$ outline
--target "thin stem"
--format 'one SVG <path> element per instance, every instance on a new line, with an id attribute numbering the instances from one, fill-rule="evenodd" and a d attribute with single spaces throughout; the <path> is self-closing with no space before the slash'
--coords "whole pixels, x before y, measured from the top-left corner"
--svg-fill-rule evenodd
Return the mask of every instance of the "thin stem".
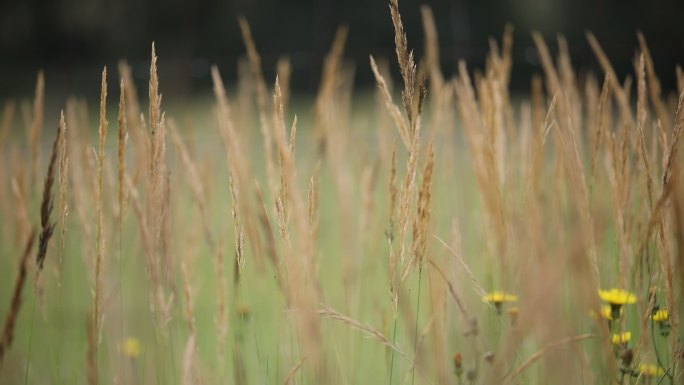
<path id="1" fill-rule="evenodd" d="M 653 348 L 657 363 L 658 367 L 663 368 L 665 367 L 662 362 L 658 349 L 657 342 L 655 334 L 655 323 L 652 319 L 650 325 L 651 332 L 651 336 L 653 345 Z M 665 374 L 670 380 L 671 385 L 673 381 L 672 375 L 667 372 Z"/>
<path id="2" fill-rule="evenodd" d="M 415 380 L 415 370 L 418 345 L 418 323 L 421 299 L 421 290 L 422 284 L 421 286 L 422 276 L 422 262 L 419 266 L 418 284 L 417 303 L 416 314 L 415 318 L 416 322 L 415 322 L 414 345 L 414 361 L 412 369 L 412 379 L 411 384 L 413 385 Z"/>
<path id="3" fill-rule="evenodd" d="M 25 370 L 25 376 L 24 385 L 28 384 L 28 376 L 29 364 L 31 360 L 32 344 L 34 326 L 35 306 L 36 293 L 34 289 L 34 294 L 32 304 L 31 321 L 31 325 L 29 337 L 29 342 L 28 353 Z"/>
<path id="4" fill-rule="evenodd" d="M 395 352 L 394 349 L 391 349 L 390 367 L 389 384 L 390 385 L 392 385 L 393 373 L 393 368 Z M 396 343 L 397 321 L 397 314 L 395 310 L 394 317 L 394 322 L 392 338 L 392 344 L 395 345 Z"/>

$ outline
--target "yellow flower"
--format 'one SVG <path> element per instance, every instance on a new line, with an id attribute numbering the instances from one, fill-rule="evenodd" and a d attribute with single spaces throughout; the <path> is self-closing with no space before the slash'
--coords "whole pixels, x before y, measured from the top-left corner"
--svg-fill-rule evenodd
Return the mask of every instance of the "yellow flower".
<path id="1" fill-rule="evenodd" d="M 631 338 L 631 332 L 623 332 L 625 333 L 617 334 L 613 334 L 612 337 L 612 343 L 617 345 L 621 344 L 625 344 L 629 342 Z"/>
<path id="2" fill-rule="evenodd" d="M 125 356 L 133 358 L 140 356 L 141 351 L 140 341 L 132 337 L 128 337 L 124 342 L 123 347 L 123 352 Z"/>
<path id="3" fill-rule="evenodd" d="M 661 309 L 657 311 L 652 315 L 652 320 L 656 322 L 664 322 L 669 320 L 669 314 L 668 310 L 662 309 Z"/>
<path id="4" fill-rule="evenodd" d="M 599 314 L 602 319 L 613 320 L 612 314 L 611 307 L 610 305 L 602 305 L 598 314 L 594 311 L 590 309 L 590 316 L 594 318 L 598 318 Z M 620 314 L 621 316 L 623 312 L 621 308 L 620 310 Z"/>
<path id="5" fill-rule="evenodd" d="M 506 302 L 514 302 L 518 300 L 517 296 L 512 294 L 506 293 L 502 291 L 495 291 L 488 293 L 481 298 L 485 302 L 492 303 L 496 305 Z"/>
<path id="6" fill-rule="evenodd" d="M 638 368 L 639 373 L 644 376 L 647 377 L 651 377 L 662 376 L 664 373 L 663 369 L 655 365 L 649 364 L 640 364 Z"/>
<path id="7" fill-rule="evenodd" d="M 615 305 L 619 306 L 627 304 L 632 304 L 636 303 L 636 296 L 630 292 L 620 289 L 613 288 L 609 290 L 599 290 L 598 292 L 601 300 L 611 305 Z"/>

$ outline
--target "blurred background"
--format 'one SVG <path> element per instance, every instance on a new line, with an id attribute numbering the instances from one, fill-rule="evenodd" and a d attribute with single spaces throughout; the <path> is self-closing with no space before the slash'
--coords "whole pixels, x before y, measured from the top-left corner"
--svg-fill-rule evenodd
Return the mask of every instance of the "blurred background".
<path id="1" fill-rule="evenodd" d="M 99 78 L 102 66 L 107 65 L 113 76 L 119 59 L 126 59 L 134 70 L 134 76 L 141 85 L 147 81 L 151 41 L 156 41 L 162 90 L 166 97 L 187 97 L 210 90 L 209 66 L 217 63 L 229 86 L 237 78 L 237 64 L 244 51 L 236 19 L 243 14 L 250 23 L 268 81 L 273 79 L 278 58 L 288 56 L 292 66 L 291 84 L 294 93 L 310 93 L 316 90 L 324 57 L 338 25 L 345 24 L 350 28 L 344 57 L 356 67 L 356 86 L 373 86 L 368 54 L 394 59 L 393 30 L 386 0 L 1 0 L 0 5 L 0 99 L 32 97 L 37 70 L 45 70 L 47 95 L 57 97 L 72 95 L 92 96 L 99 94 Z M 574 64 L 583 72 L 598 68 L 584 36 L 586 30 L 594 31 L 622 77 L 633 71 L 632 62 L 637 42 L 635 32 L 640 29 L 645 34 L 666 90 L 674 89 L 675 64 L 684 62 L 684 2 L 676 0 L 627 1 L 623 0 L 431 0 L 400 0 L 400 9 L 411 46 L 418 56 L 422 56 L 423 36 L 419 6 L 424 3 L 431 6 L 435 16 L 441 47 L 441 65 L 446 75 L 452 74 L 458 60 L 465 59 L 470 67 L 483 67 L 489 37 L 499 38 L 507 21 L 515 26 L 513 91 L 526 92 L 531 74 L 541 72 L 530 36 L 532 30 L 539 30 L 554 48 L 556 33 L 567 36 Z M 116 78 L 111 76 L 112 87 Z"/>

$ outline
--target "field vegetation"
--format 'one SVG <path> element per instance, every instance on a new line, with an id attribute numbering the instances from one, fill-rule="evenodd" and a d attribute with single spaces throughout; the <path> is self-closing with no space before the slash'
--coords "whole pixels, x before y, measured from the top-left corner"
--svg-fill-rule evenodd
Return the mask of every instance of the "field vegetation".
<path id="1" fill-rule="evenodd" d="M 440 69 L 438 37 L 430 8 L 422 8 L 425 48 L 419 59 L 403 29 L 397 0 L 391 0 L 386 26 L 395 30 L 396 59 L 368 58 L 378 86 L 373 96 L 355 99 L 353 68 L 343 60 L 347 29 L 340 27 L 327 55 L 318 93 L 307 103 L 291 103 L 288 60 L 278 62 L 276 79 L 266 79 L 248 21 L 238 20 L 247 52 L 235 89 L 225 89 L 219 67 L 212 68 L 214 100 L 195 121 L 166 115 L 156 68 L 164 63 L 152 45 L 148 90 L 137 90 L 127 63 L 102 70 L 101 100 L 66 99 L 57 127 L 43 127 L 46 79 L 38 73 L 33 103 L 6 102 L 0 124 L 0 322 L 0 383 L 5 384 L 601 384 L 681 384 L 684 380 L 683 313 L 684 285 L 684 182 L 678 148 L 684 122 L 684 72 L 676 67 L 678 83 L 661 88 L 644 35 L 635 34 L 634 74 L 620 80 L 596 38 L 586 35 L 602 73 L 576 73 L 563 37 L 553 43 L 533 34 L 543 72 L 531 79 L 528 97 L 512 97 L 508 89 L 512 63 L 512 27 L 506 26 L 501 40 L 491 39 L 486 68 L 475 70 L 462 61 L 454 78 L 445 78 Z M 391 80 L 390 68 L 398 68 L 401 79 Z"/>

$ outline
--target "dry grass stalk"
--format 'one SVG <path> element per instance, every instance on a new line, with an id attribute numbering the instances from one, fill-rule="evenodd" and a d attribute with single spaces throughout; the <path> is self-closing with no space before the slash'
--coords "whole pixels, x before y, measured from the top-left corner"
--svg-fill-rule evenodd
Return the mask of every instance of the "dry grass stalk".
<path id="1" fill-rule="evenodd" d="M 274 97 L 274 136 L 280 158 L 281 172 L 281 184 L 279 198 L 282 206 L 279 210 L 280 221 L 289 220 L 290 214 L 294 225 L 291 230 L 296 243 L 289 243 L 289 233 L 286 238 L 284 254 L 287 265 L 287 295 L 292 301 L 289 306 L 298 311 L 293 316 L 305 354 L 310 357 L 311 362 L 310 371 L 312 377 L 319 381 L 325 381 L 328 374 L 326 362 L 323 356 L 324 352 L 320 327 L 316 313 L 316 308 L 321 293 L 317 273 L 316 261 L 314 260 L 315 242 L 311 237 L 306 205 L 296 186 L 296 175 L 295 171 L 293 147 L 287 143 L 283 118 L 283 107 L 279 83 L 276 78 Z M 285 218 L 283 213 L 287 213 Z"/>
<path id="2" fill-rule="evenodd" d="M 188 337 L 183 354 L 182 371 L 182 380 L 184 385 L 201 384 L 198 366 L 196 356 L 196 334 L 192 334 Z"/>
<path id="3" fill-rule="evenodd" d="M 575 74 L 572 68 L 567 40 L 562 35 L 557 38 L 559 50 L 557 64 L 559 74 L 563 89 L 565 93 L 567 103 L 570 114 L 567 118 L 571 121 L 570 125 L 578 139 L 578 145 L 580 146 L 584 143 L 581 128 L 581 107 L 582 107 L 579 90 L 577 88 L 577 83 Z M 580 148 L 580 154 L 582 154 L 581 147 Z"/>
<path id="4" fill-rule="evenodd" d="M 256 88 L 257 103 L 259 114 L 260 125 L 263 138 L 265 160 L 269 187 L 274 194 L 277 189 L 277 180 L 275 172 L 275 164 L 273 158 L 273 139 L 271 135 L 272 128 L 267 117 L 271 109 L 269 107 L 269 98 L 266 83 L 262 72 L 261 59 L 257 51 L 255 43 L 252 37 L 248 22 L 245 18 L 241 17 L 238 20 L 250 65 L 252 75 Z"/>
<path id="5" fill-rule="evenodd" d="M 587 38 L 607 78 L 611 83 L 611 87 L 616 97 L 621 118 L 628 129 L 632 129 L 635 125 L 633 120 L 632 113 L 629 101 L 629 97 L 625 89 L 630 89 L 630 87 L 623 88 L 620 84 L 617 76 L 608 58 L 595 37 L 591 32 L 587 32 Z M 627 79 L 625 83 L 629 83 Z"/>
<path id="6" fill-rule="evenodd" d="M 311 238 L 316 240 L 318 235 L 319 219 L 319 207 L 320 185 L 320 173 L 321 163 L 317 162 L 312 176 L 310 179 L 309 190 L 307 199 L 308 203 L 308 210 L 309 226 L 311 230 Z"/>
<path id="7" fill-rule="evenodd" d="M 194 312 L 193 298 L 192 291 L 190 283 L 190 275 L 185 261 L 181 261 L 180 268 L 181 266 L 181 273 L 183 285 L 184 312 L 183 314 L 189 331 L 191 336 L 196 335 L 196 330 Z"/>
<path id="8" fill-rule="evenodd" d="M 588 257 L 593 269 L 593 284 L 596 289 L 600 285 L 597 250 L 594 230 L 594 222 L 590 211 L 589 198 L 584 169 L 579 153 L 576 137 L 570 123 L 565 119 L 557 119 L 560 145 L 562 149 L 564 165 L 572 179 L 572 184 L 574 188 L 578 214 L 582 223 L 583 236 L 588 253 Z M 551 93 L 559 95 L 559 101 L 555 107 L 558 117 L 566 117 L 570 114 L 566 95 L 554 66 L 547 46 L 540 34 L 534 32 L 533 37 L 541 58 L 541 62 L 547 77 L 547 85 Z M 612 82 L 618 83 L 616 77 Z M 620 88 L 619 84 L 612 88 Z M 608 76 L 611 80 L 613 75 Z"/>
<path id="9" fill-rule="evenodd" d="M 124 83 L 123 91 L 125 100 L 125 111 L 127 131 L 132 137 L 133 154 L 136 161 L 132 163 L 136 168 L 135 175 L 142 173 L 148 164 L 149 149 L 150 145 L 146 132 L 146 127 L 139 103 L 137 91 L 133 77 L 132 70 L 126 61 L 120 61 L 118 67 L 119 73 Z"/>
<path id="10" fill-rule="evenodd" d="M 257 182 L 255 190 L 256 198 L 259 204 L 258 207 L 259 209 L 258 216 L 261 228 L 265 238 L 265 251 L 275 271 L 275 277 L 281 291 L 286 295 L 287 302 L 289 303 L 288 292 L 282 287 L 284 278 L 282 275 L 281 265 L 282 261 L 279 255 L 275 238 L 262 193 Z"/>
<path id="11" fill-rule="evenodd" d="M 95 330 L 95 326 L 92 321 L 94 316 L 92 315 L 88 315 L 86 320 L 87 336 L 87 371 L 86 369 L 87 383 L 90 385 L 98 385 L 97 357 L 97 334 Z"/>
<path id="12" fill-rule="evenodd" d="M 622 160 L 621 150 L 617 148 L 619 139 L 617 141 L 614 135 L 608 138 L 608 150 L 606 153 L 606 168 L 611 187 L 612 201 L 614 209 L 617 244 L 618 244 L 620 287 L 626 287 L 628 261 L 631 260 L 631 249 L 629 245 L 628 234 L 628 229 L 626 228 L 625 205 L 627 201 L 627 197 L 625 193 L 627 185 L 624 176 L 626 174 L 624 165 Z M 626 141 L 622 141 L 623 147 Z"/>
<path id="13" fill-rule="evenodd" d="M 390 11 L 395 33 L 395 45 L 398 62 L 404 83 L 404 89 L 402 93 L 404 107 L 408 120 L 408 124 L 404 126 L 397 124 L 402 138 L 409 152 L 406 169 L 406 173 L 400 190 L 397 205 L 397 219 L 398 233 L 397 244 L 399 248 L 398 258 L 391 255 L 395 252 L 391 248 L 390 259 L 399 260 L 401 270 L 404 270 L 406 251 L 405 238 L 410 218 L 410 208 L 415 194 L 415 181 L 420 147 L 421 115 L 423 102 L 427 91 L 422 77 L 416 83 L 416 67 L 412 53 L 408 49 L 407 39 L 399 13 L 397 0 L 390 0 Z M 378 71 L 374 61 L 371 56 L 371 66 L 379 85 L 385 94 L 386 103 L 390 109 L 391 115 L 393 110 L 399 111 L 396 107 L 392 108 L 391 98 Z M 419 92 L 418 99 L 414 100 L 416 86 Z M 409 275 L 404 272 L 403 277 Z M 397 288 L 393 287 L 392 292 Z M 391 274 L 395 274 L 394 269 Z M 391 282 L 395 282 L 394 277 Z"/>
<path id="14" fill-rule="evenodd" d="M 35 90 L 35 97 L 32 108 L 32 115 L 31 122 L 28 133 L 31 158 L 31 172 L 33 176 L 31 180 L 35 183 L 35 187 L 39 185 L 40 151 L 41 132 L 43 127 L 44 113 L 45 80 L 43 71 L 40 71 L 37 76 L 37 80 Z"/>
<path id="15" fill-rule="evenodd" d="M 637 31 L 637 36 L 639 43 L 640 50 L 644 56 L 645 64 L 645 69 L 647 77 L 648 89 L 649 96 L 657 117 L 664 126 L 670 127 L 672 123 L 665 103 L 661 96 L 661 85 L 655 71 L 653 60 L 647 45 L 645 37 L 641 31 Z"/>
<path id="16" fill-rule="evenodd" d="M 103 262 L 105 247 L 104 218 L 103 207 L 104 203 L 103 192 L 103 178 L 105 163 L 105 144 L 108 127 L 108 123 L 106 119 L 107 75 L 106 66 L 102 73 L 100 101 L 99 130 L 99 149 L 97 159 L 98 168 L 97 175 L 96 206 L 96 249 L 95 264 L 94 285 L 92 330 L 96 337 L 100 335 L 101 322 L 102 316 L 101 311 L 102 277 Z M 97 382 L 98 370 L 97 357 L 98 355 L 97 342 L 95 342 L 94 351 L 94 367 L 95 373 L 94 375 Z"/>
<path id="17" fill-rule="evenodd" d="M 394 351 L 406 359 L 406 355 L 387 337 L 381 332 L 371 326 L 346 316 L 327 306 L 322 306 L 318 311 L 318 315 L 328 318 L 340 321 L 354 329 L 360 331 L 366 336 L 379 342 L 383 345 Z"/>
<path id="18" fill-rule="evenodd" d="M 606 116 L 612 114 L 612 111 L 607 111 L 607 107 L 611 107 L 608 101 L 610 90 L 610 84 L 607 77 L 604 80 L 599 99 L 596 128 L 593 138 L 593 145 L 591 155 L 590 172 L 590 176 L 593 182 L 596 160 L 598 156 L 601 140 L 605 136 L 604 131 L 608 126 Z"/>
<path id="19" fill-rule="evenodd" d="M 453 250 L 445 241 L 435 235 L 433 235 L 456 259 L 463 268 L 467 274 L 471 281 L 473 285 L 475 290 L 480 297 L 486 295 L 486 291 L 475 275 L 465 262 L 462 255 Z"/>
<path id="20" fill-rule="evenodd" d="M 398 107 L 392 102 L 392 98 L 388 87 L 383 77 L 380 73 L 373 56 L 370 56 L 370 64 L 383 99 L 384 103 L 398 130 L 401 139 L 407 149 L 409 149 L 411 145 L 409 130 L 410 126 L 402 115 Z"/>
<path id="21" fill-rule="evenodd" d="M 58 272 L 60 285 L 61 287 L 62 269 L 63 259 L 65 251 L 65 245 L 67 225 L 68 207 L 68 198 L 67 194 L 68 186 L 68 163 L 67 140 L 66 126 L 64 112 L 61 111 L 59 124 L 61 133 L 59 147 L 60 159 L 58 175 L 59 187 L 59 217 L 60 231 Z"/>
<path id="22" fill-rule="evenodd" d="M 431 141 L 428 146 L 426 163 L 422 175 L 422 184 L 418 193 L 417 210 L 413 221 L 413 232 L 411 250 L 413 258 L 410 262 L 406 264 L 402 273 L 402 280 L 404 280 L 409 273 L 411 269 L 417 266 L 421 268 L 427 251 L 427 243 L 431 212 L 432 188 L 432 177 L 434 169 L 435 160 L 433 143 Z"/>
<path id="23" fill-rule="evenodd" d="M 284 382 L 284 385 L 289 385 L 292 381 L 297 373 L 303 365 L 304 361 L 307 359 L 304 355 L 295 366 L 291 368 Z"/>
<path id="24" fill-rule="evenodd" d="M 11 346 L 13 340 L 16 323 L 21 306 L 21 295 L 26 279 L 28 267 L 28 262 L 35 239 L 35 230 L 31 230 L 30 234 L 25 246 L 24 251 L 19 262 L 19 271 L 14 285 L 9 309 L 5 318 L 4 324 L 0 338 L 0 368 L 1 370 L 4 357 Z"/>
<path id="25" fill-rule="evenodd" d="M 481 103 L 478 105 L 472 83 L 464 62 L 460 61 L 459 66 L 459 75 L 453 84 L 457 98 L 457 105 L 470 152 L 476 181 L 485 206 L 485 218 L 487 231 L 491 231 L 494 235 L 488 239 L 489 255 L 499 255 L 502 269 L 505 273 L 505 246 L 508 235 L 506 228 L 506 211 L 502 197 L 502 188 L 501 184 L 503 174 L 501 156 L 497 162 L 497 153 L 502 155 L 501 146 L 496 150 L 495 130 L 498 130 L 500 145 L 502 141 L 500 123 L 494 123 L 493 116 L 498 115 L 492 101 L 490 82 L 481 81 Z"/>
<path id="26" fill-rule="evenodd" d="M 118 188 L 117 192 L 118 202 L 118 209 L 119 229 L 121 234 L 123 226 L 123 221 L 125 197 L 126 193 L 124 181 L 126 170 L 126 146 L 128 138 L 128 133 L 126 111 L 126 103 L 127 93 L 125 85 L 125 80 L 122 76 L 120 84 L 120 94 L 118 116 L 118 145 L 117 154 Z"/>
<path id="27" fill-rule="evenodd" d="M 405 240 L 410 220 L 410 212 L 411 206 L 415 193 L 415 183 L 420 144 L 420 125 L 418 124 L 413 132 L 413 137 L 407 162 L 406 171 L 399 194 L 397 204 L 397 221 L 398 233 L 397 242 L 399 249 L 398 260 L 400 264 L 401 271 L 405 263 L 406 253 L 406 249 Z"/>
<path id="28" fill-rule="evenodd" d="M 52 189 L 54 184 L 56 164 L 61 137 L 64 133 L 61 126 L 58 126 L 57 134 L 53 143 L 52 151 L 44 184 L 40 213 L 41 229 L 39 237 L 39 244 L 36 259 L 36 263 L 38 267 L 37 274 L 42 270 L 46 255 L 49 241 L 53 234 L 55 223 L 50 221 L 50 218 L 53 208 L 54 199 L 52 193 Z"/>
<path id="29" fill-rule="evenodd" d="M 246 198 L 248 192 L 247 188 L 252 182 L 251 178 L 252 172 L 245 161 L 247 157 L 243 152 L 244 139 L 236 130 L 233 121 L 224 86 L 217 67 L 212 67 L 212 75 L 215 97 L 217 101 L 217 113 L 219 129 L 226 154 L 229 172 L 229 187 L 232 199 L 231 206 L 234 216 L 234 228 L 236 232 L 236 242 L 243 237 L 238 237 L 238 229 L 243 232 L 236 218 L 244 218 L 244 228 L 253 250 L 257 268 L 263 269 L 262 248 L 258 232 L 258 214 L 252 214 L 254 210 L 251 200 Z M 238 246 L 236 243 L 236 251 Z"/>
<path id="30" fill-rule="evenodd" d="M 217 311 L 215 320 L 215 324 L 217 341 L 217 354 L 219 378 L 223 381 L 224 376 L 225 344 L 228 331 L 228 319 L 227 298 L 226 294 L 228 290 L 225 274 L 223 248 L 222 242 L 219 242 L 214 254 L 214 265 L 217 283 L 216 286 Z"/>
<path id="31" fill-rule="evenodd" d="M 397 181 L 397 171 L 396 148 L 396 139 L 393 143 L 392 153 L 390 165 L 389 186 L 388 190 L 389 196 L 389 203 L 388 207 L 389 215 L 387 235 L 391 243 L 394 239 L 396 210 L 398 194 Z M 393 268 L 392 263 L 390 263 L 390 267 Z"/>
<path id="32" fill-rule="evenodd" d="M 556 122 L 553 118 L 553 113 L 555 105 L 557 101 L 557 94 L 551 100 L 546 116 L 539 126 L 536 130 L 532 147 L 533 148 L 528 173 L 528 179 L 524 194 L 524 199 L 531 198 L 530 193 L 538 194 L 540 186 L 539 184 L 542 168 L 544 164 L 544 146 L 552 127 L 556 125 Z"/>
<path id="33" fill-rule="evenodd" d="M 677 156 L 678 145 L 684 125 L 684 91 L 680 93 L 678 107 L 675 116 L 674 125 L 670 141 L 670 145 L 667 151 L 667 156 L 665 156 L 664 172 L 663 173 L 662 182 L 663 186 L 669 185 L 676 162 Z"/>
<path id="34" fill-rule="evenodd" d="M 147 265 L 152 285 L 154 304 L 153 309 L 158 318 L 159 325 L 165 330 L 170 318 L 171 305 L 173 296 L 165 293 L 165 283 L 170 284 L 173 279 L 171 275 L 173 270 L 170 254 L 165 252 L 168 244 L 168 235 L 167 227 L 169 214 L 168 205 L 168 173 L 166 163 L 166 126 L 165 115 L 161 110 L 161 100 L 157 72 L 157 57 L 153 43 L 151 56 L 150 77 L 148 93 L 149 97 L 149 114 L 150 144 L 148 161 L 149 167 L 147 205 L 149 220 L 147 224 L 151 230 L 151 253 L 147 254 Z"/>
<path id="35" fill-rule="evenodd" d="M 340 153 L 344 154 L 345 147 L 340 148 L 338 141 L 347 139 L 342 136 L 346 131 L 345 127 L 339 124 L 341 117 L 339 105 L 340 91 L 342 80 L 342 61 L 348 30 L 347 26 L 340 26 L 336 31 L 331 47 L 325 57 L 318 91 L 316 97 L 314 108 L 314 138 L 321 153 L 330 153 L 332 163 L 335 167 L 334 171 L 339 172 L 340 160 Z M 335 143 L 335 145 L 328 147 L 328 142 Z"/>
<path id="36" fill-rule="evenodd" d="M 416 66 L 414 59 L 413 52 L 408 49 L 407 38 L 403 26 L 399 12 L 398 4 L 398 0 L 390 0 L 389 6 L 392 21 L 395 33 L 395 49 L 401 74 L 404 82 L 404 89 L 402 93 L 403 104 L 408 118 L 410 132 L 411 136 L 416 128 L 416 121 L 414 113 L 414 96 L 416 81 Z"/>
<path id="37" fill-rule="evenodd" d="M 118 64 L 118 69 L 124 84 L 122 88 L 122 93 L 124 94 L 125 102 L 125 109 L 126 119 L 134 130 L 139 121 L 140 113 L 140 106 L 138 100 L 137 92 L 131 69 L 126 61 L 120 61 Z"/>
<path id="38" fill-rule="evenodd" d="M 647 114 L 646 85 L 646 67 L 644 54 L 639 55 L 639 62 L 637 70 L 637 85 L 638 89 L 637 102 L 637 125 L 639 146 L 637 152 L 642 161 L 644 169 L 644 174 L 646 178 L 646 182 L 649 204 L 651 207 L 654 202 L 653 179 L 651 173 L 651 169 L 646 142 L 644 130 L 644 126 L 646 125 Z"/>
<path id="39" fill-rule="evenodd" d="M 429 270 L 426 268 L 429 278 L 428 282 L 430 289 L 430 318 L 424 329 L 429 332 L 430 336 L 431 355 L 436 358 L 434 361 L 422 359 L 419 362 L 423 365 L 418 369 L 424 369 L 425 373 L 429 367 L 433 367 L 436 373 L 436 377 L 441 384 L 448 384 L 450 379 L 449 360 L 447 357 L 448 335 L 450 323 L 448 319 L 448 297 L 447 282 L 443 280 L 434 279 Z M 419 358 L 414 356 L 414 360 Z M 429 264 L 430 259 L 426 260 Z"/>
<path id="40" fill-rule="evenodd" d="M 679 274 L 679 280 L 680 298 L 684 298 L 684 218 L 684 198 L 682 198 L 684 191 L 684 179 L 679 175 L 673 182 L 673 187 L 675 199 L 673 199 L 674 213 L 674 218 L 676 233 L 675 237 L 677 244 L 677 266 Z M 678 310 L 680 313 L 680 318 L 683 310 L 681 306 Z"/>
<path id="41" fill-rule="evenodd" d="M 580 341 L 597 337 L 597 335 L 593 334 L 583 334 L 575 336 L 566 338 L 549 344 L 545 346 L 541 349 L 533 354 L 529 357 L 520 365 L 514 370 L 506 375 L 501 381 L 504 383 L 511 380 L 519 375 L 541 358 L 550 350 L 557 347 L 567 344 L 567 343 Z"/>
<path id="42" fill-rule="evenodd" d="M 95 164 L 92 148 L 87 137 L 88 131 L 83 132 L 84 128 L 88 127 L 87 116 L 84 112 L 85 108 L 84 103 L 72 98 L 67 101 L 66 108 L 66 123 L 69 128 L 68 132 L 69 136 L 67 140 L 68 152 L 71 159 L 70 166 L 71 188 L 70 193 L 74 202 L 80 202 L 73 207 L 80 223 L 80 227 L 83 233 L 84 239 L 91 240 L 95 239 L 92 207 L 94 207 L 94 200 L 96 185 Z M 93 242 L 81 242 L 81 253 L 87 268 L 89 282 L 93 282 L 94 264 L 94 255 Z"/>
<path id="43" fill-rule="evenodd" d="M 280 184 L 275 197 L 276 211 L 278 218 L 278 223 L 281 236 L 285 243 L 287 248 L 292 248 L 289 229 L 291 214 L 290 201 L 290 184 L 294 178 L 294 166 L 293 161 L 294 155 L 291 151 L 291 146 L 287 143 L 284 120 L 284 109 L 281 90 L 279 83 L 279 79 L 276 77 L 274 92 L 274 106 L 275 110 L 273 116 L 274 120 L 273 124 L 275 141 L 279 155 L 280 177 Z"/>
<path id="44" fill-rule="evenodd" d="M 673 330 L 677 330 L 679 321 L 677 316 L 675 296 L 673 259 L 671 255 L 671 246 L 668 238 L 665 234 L 669 233 L 670 215 L 668 209 L 660 213 L 660 224 L 658 227 L 658 248 L 660 259 L 660 265 L 663 272 L 663 276 L 665 284 L 666 302 L 671 313 L 670 320 Z M 662 182 L 663 190 L 661 196 L 661 200 L 669 191 L 674 190 L 673 185 L 673 175 L 679 177 L 679 165 L 677 155 L 678 149 L 678 145 L 684 125 L 684 91 L 679 95 L 679 101 L 674 121 L 672 136 L 666 159 L 665 167 L 663 173 Z M 670 340 L 673 352 L 678 345 L 675 333 L 671 333 Z M 669 206 L 670 202 L 666 201 L 665 206 Z"/>
<path id="45" fill-rule="evenodd" d="M 442 270 L 432 259 L 428 259 L 428 264 L 432 267 L 437 271 L 439 276 L 443 279 L 447 286 L 450 294 L 457 306 L 463 318 L 466 323 L 471 319 L 467 310 L 461 297 L 457 292 L 455 287 Z"/>

